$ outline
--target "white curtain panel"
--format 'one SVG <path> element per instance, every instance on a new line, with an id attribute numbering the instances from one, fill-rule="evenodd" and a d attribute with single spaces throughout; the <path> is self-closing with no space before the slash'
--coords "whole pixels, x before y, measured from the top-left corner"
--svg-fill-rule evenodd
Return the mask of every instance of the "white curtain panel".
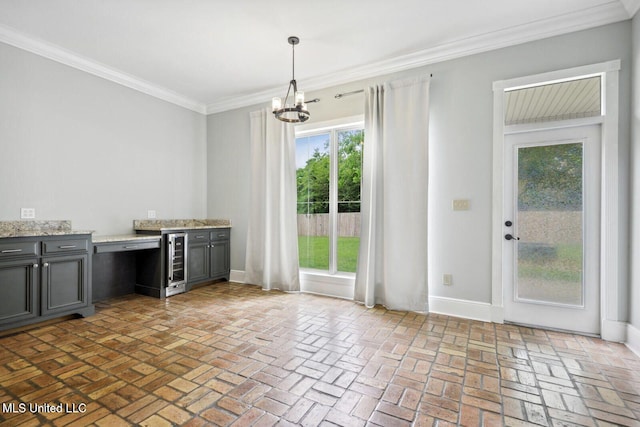
<path id="1" fill-rule="evenodd" d="M 427 228 L 428 184 L 429 76 L 388 82 L 365 90 L 365 142 L 363 155 L 362 209 L 362 227 L 354 299 L 370 307 L 378 303 L 395 310 L 428 311 Z"/>
<path id="2" fill-rule="evenodd" d="M 262 286 L 264 290 L 279 289 L 285 291 L 300 291 L 296 205 L 297 199 L 295 157 L 295 135 L 293 126 L 276 120 L 271 112 L 264 109 L 251 113 L 251 175 L 250 206 L 245 267 L 245 282 Z"/>

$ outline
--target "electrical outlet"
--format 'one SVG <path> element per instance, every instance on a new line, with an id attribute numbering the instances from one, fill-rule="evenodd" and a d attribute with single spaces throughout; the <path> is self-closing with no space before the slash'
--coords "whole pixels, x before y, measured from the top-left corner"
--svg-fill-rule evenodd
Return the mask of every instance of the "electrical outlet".
<path id="1" fill-rule="evenodd" d="M 458 211 L 469 210 L 470 208 L 470 201 L 467 199 L 454 199 L 452 203 L 452 207 L 454 211 Z"/>
<path id="2" fill-rule="evenodd" d="M 443 274 L 443 285 L 447 286 L 451 286 L 453 284 L 452 281 L 452 275 L 450 274 Z"/>
<path id="3" fill-rule="evenodd" d="M 156 217 L 156 211 L 154 210 L 148 210 L 147 214 L 147 218 L 150 219 L 155 219 Z"/>
<path id="4" fill-rule="evenodd" d="M 35 208 L 21 208 L 21 219 L 35 219 Z"/>

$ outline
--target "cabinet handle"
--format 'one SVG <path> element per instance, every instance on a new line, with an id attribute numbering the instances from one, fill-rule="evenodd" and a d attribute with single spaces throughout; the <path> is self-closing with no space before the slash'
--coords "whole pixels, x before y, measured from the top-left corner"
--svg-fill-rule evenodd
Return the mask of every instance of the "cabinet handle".
<path id="1" fill-rule="evenodd" d="M 2 250 L 1 253 L 13 253 L 22 252 L 22 249 L 10 249 L 6 250 Z"/>
<path id="2" fill-rule="evenodd" d="M 204 235 L 198 235 L 194 237 L 197 239 L 201 239 L 205 237 Z"/>
<path id="3" fill-rule="evenodd" d="M 76 245 L 62 245 L 57 247 L 60 249 L 69 249 L 76 248 Z"/>
<path id="4" fill-rule="evenodd" d="M 218 234 L 218 237 L 224 237 L 227 235 L 223 233 L 222 234 Z"/>
<path id="5" fill-rule="evenodd" d="M 124 246 L 125 249 L 134 249 L 138 247 L 137 245 L 134 245 L 130 246 Z"/>
<path id="6" fill-rule="evenodd" d="M 49 268 L 49 263 L 45 262 L 43 265 L 43 267 L 47 268 L 48 266 Z"/>

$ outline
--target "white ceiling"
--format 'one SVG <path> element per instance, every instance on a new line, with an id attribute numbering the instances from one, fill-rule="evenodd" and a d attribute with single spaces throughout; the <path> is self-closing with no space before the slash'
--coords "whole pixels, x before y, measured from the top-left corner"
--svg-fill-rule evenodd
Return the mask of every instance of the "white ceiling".
<path id="1" fill-rule="evenodd" d="M 274 95 L 282 96 L 291 77 L 291 47 L 287 43 L 287 36 L 296 35 L 302 40 L 296 48 L 296 77 L 302 90 L 310 90 L 414 67 L 514 44 L 628 19 L 640 8 L 640 0 L 319 0 L 311 1 L 261 0 L 0 0 L 0 41 L 28 50 L 200 112 L 210 113 L 269 100 Z"/>

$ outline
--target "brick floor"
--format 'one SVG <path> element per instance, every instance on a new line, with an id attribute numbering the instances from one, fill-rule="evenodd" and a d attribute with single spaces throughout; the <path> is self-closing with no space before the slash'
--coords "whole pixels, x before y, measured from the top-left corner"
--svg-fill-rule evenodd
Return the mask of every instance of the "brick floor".
<path id="1" fill-rule="evenodd" d="M 0 338 L 0 425 L 109 426 L 136 425 L 331 426 L 449 426 L 589 426 L 640 426 L 640 360 L 623 345 L 597 339 L 508 325 L 498 325 L 433 314 L 426 315 L 364 307 L 353 302 L 310 295 L 265 292 L 256 287 L 221 282 L 164 300 L 134 295 L 99 303 L 95 316 L 47 325 Z M 32 414 L 29 404 L 48 405 L 63 412 L 35 408 Z M 7 412 L 13 402 L 15 413 Z"/>

